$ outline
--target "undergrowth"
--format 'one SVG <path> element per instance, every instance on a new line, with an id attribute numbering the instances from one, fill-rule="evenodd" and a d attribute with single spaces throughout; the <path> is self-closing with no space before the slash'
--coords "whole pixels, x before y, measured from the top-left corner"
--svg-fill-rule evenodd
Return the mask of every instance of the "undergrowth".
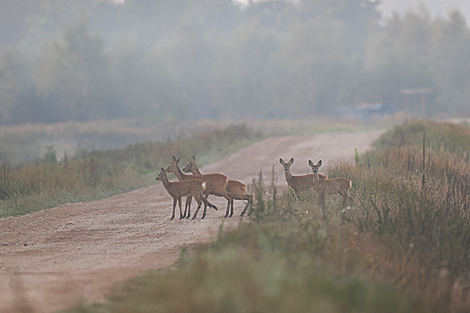
<path id="1" fill-rule="evenodd" d="M 341 164 L 329 167 L 328 177 L 349 177 L 353 182 L 351 193 L 354 199 L 343 209 L 339 195 L 328 197 L 323 201 L 316 193 L 307 192 L 296 197 L 291 190 L 278 192 L 274 176 L 267 184 L 261 175 L 253 181 L 255 204 L 248 223 L 243 223 L 236 231 L 224 232 L 222 223 L 218 239 L 208 246 L 200 247 L 194 257 L 187 257 L 186 248 L 174 268 L 149 272 L 124 284 L 113 292 L 105 303 L 79 306 L 69 312 L 468 312 L 470 308 L 468 293 L 470 289 L 469 272 L 470 230 L 469 223 L 470 195 L 469 164 L 467 154 L 463 150 L 470 146 L 469 128 L 465 126 L 420 122 L 399 126 L 382 136 L 373 151 L 355 158 L 356 165 Z M 457 142 L 449 142 L 453 138 L 458 138 Z M 427 139 L 423 140 L 425 130 Z"/>
<path id="2" fill-rule="evenodd" d="M 168 139 L 156 142 L 137 143 L 129 145 L 125 148 L 99 151 L 92 151 L 82 150 L 71 158 L 66 157 L 59 163 L 54 153 L 53 147 L 49 147 L 45 157 L 32 164 L 25 164 L 13 166 L 7 157 L 3 156 L 0 160 L 0 217 L 28 213 L 66 203 L 93 200 L 155 184 L 155 175 L 160 168 L 168 165 L 173 155 L 186 156 L 196 155 L 204 157 L 208 154 L 220 158 L 240 148 L 263 138 L 262 134 L 249 128 L 244 124 L 228 126 L 222 129 L 214 128 L 206 130 L 194 129 L 191 136 L 182 134 L 173 139 Z"/>

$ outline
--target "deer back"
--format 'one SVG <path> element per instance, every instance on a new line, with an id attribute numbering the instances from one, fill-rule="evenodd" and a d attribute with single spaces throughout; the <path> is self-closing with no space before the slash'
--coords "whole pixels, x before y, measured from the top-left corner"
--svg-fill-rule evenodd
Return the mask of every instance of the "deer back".
<path id="1" fill-rule="evenodd" d="M 228 180 L 227 176 L 221 174 L 215 173 L 213 174 L 208 174 L 197 176 L 196 175 L 197 179 L 203 180 L 206 184 L 206 192 L 208 192 L 218 194 L 222 194 L 226 193 L 226 188 L 228 181 Z"/>
<path id="2" fill-rule="evenodd" d="M 227 192 L 231 194 L 232 195 L 245 195 L 246 191 L 246 185 L 238 181 L 232 180 L 228 180 L 226 187 Z"/>
<path id="3" fill-rule="evenodd" d="M 334 178 L 330 179 L 320 180 L 318 184 L 316 184 L 315 188 L 317 188 L 322 191 L 324 191 L 328 194 L 332 194 L 337 193 L 343 194 L 347 193 L 350 188 L 351 188 L 352 182 L 350 179 L 342 177 L 337 177 L 339 178 Z"/>
<path id="4" fill-rule="evenodd" d="M 201 194 L 205 189 L 205 182 L 201 180 L 197 179 L 192 179 L 194 180 L 190 180 L 171 182 L 168 188 L 168 192 L 172 195 L 179 197 L 183 196 L 196 195 Z"/>
<path id="5" fill-rule="evenodd" d="M 295 176 L 291 176 L 291 180 L 289 182 L 288 180 L 288 185 L 297 192 L 300 192 L 308 190 L 314 187 L 314 179 L 313 174 L 309 174 L 307 175 Z M 319 174 L 319 179 L 323 180 L 327 179 L 326 175 Z"/>
<path id="6" fill-rule="evenodd" d="M 292 176 L 291 175 L 291 179 L 287 182 L 290 187 L 296 192 L 300 192 L 305 191 L 313 187 L 313 174 L 308 174 L 310 175 Z"/>

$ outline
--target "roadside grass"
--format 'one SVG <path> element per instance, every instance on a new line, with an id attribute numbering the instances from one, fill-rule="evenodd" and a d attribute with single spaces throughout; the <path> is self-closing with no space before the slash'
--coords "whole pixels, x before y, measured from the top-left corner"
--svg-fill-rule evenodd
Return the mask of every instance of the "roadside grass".
<path id="1" fill-rule="evenodd" d="M 120 120 L 83 123 L 64 123 L 52 125 L 20 125 L 0 127 L 0 217 L 28 213 L 66 203 L 94 200 L 129 191 L 155 183 L 153 175 L 162 167 L 166 166 L 172 155 L 187 157 L 197 154 L 200 166 L 220 159 L 268 136 L 333 132 L 352 132 L 383 127 L 383 123 L 376 121 L 365 123 L 354 121 L 344 122 L 301 120 L 292 121 L 286 120 L 250 120 L 236 124 L 228 120 L 215 121 L 207 120 L 184 124 L 169 120 L 156 123 L 149 121 Z M 392 124 L 397 122 L 393 119 L 387 122 Z M 156 137 L 162 140 L 148 140 Z M 108 149 L 115 146 L 123 148 Z M 38 158 L 39 153 L 45 157 Z M 67 151 L 75 152 L 68 155 Z"/>
<path id="2" fill-rule="evenodd" d="M 314 120 L 310 119 L 286 120 L 266 120 L 252 119 L 238 120 L 224 119 L 220 120 L 178 121 L 170 117 L 158 120 L 137 120 L 133 119 L 111 120 L 88 122 L 72 122 L 53 124 L 35 124 L 0 126 L 0 156 L 7 157 L 13 165 L 32 162 L 47 153 L 47 147 L 53 146 L 56 151 L 57 158 L 62 161 L 66 153 L 69 157 L 75 155 L 77 151 L 92 150 L 124 149 L 128 144 L 164 141 L 169 139 L 174 141 L 183 134 L 190 138 L 198 133 L 224 129 L 231 125 L 245 125 L 253 131 L 262 133 L 268 136 L 299 135 L 326 133 L 336 133 L 353 132 L 389 128 L 401 122 L 399 117 L 378 120 L 372 119 L 365 122 L 350 120 L 337 121 L 324 118 Z M 214 157 L 206 162 L 218 161 Z"/>
<path id="3" fill-rule="evenodd" d="M 168 165 L 173 155 L 182 156 L 200 155 L 204 156 L 209 153 L 215 157 L 221 158 L 237 149 L 264 138 L 263 134 L 248 128 L 245 124 L 227 126 L 223 129 L 215 129 L 196 131 L 191 135 L 181 134 L 174 139 L 168 139 L 157 142 L 136 143 L 129 145 L 125 148 L 100 151 L 81 150 L 72 158 L 66 157 L 59 163 L 51 147 L 43 159 L 38 160 L 35 164 L 13 165 L 4 156 L 0 163 L 0 217 L 28 213 L 66 203 L 93 200 L 151 185 L 156 183 L 155 178 L 159 169 Z"/>
<path id="4" fill-rule="evenodd" d="M 354 198 L 347 208 L 342 208 L 340 196 L 331 196 L 322 201 L 316 193 L 305 193 L 298 198 L 289 191 L 279 193 L 271 178 L 271 183 L 265 183 L 261 176 L 253 182 L 255 206 L 248 222 L 242 222 L 237 230 L 225 232 L 222 221 L 218 238 L 211 244 L 195 248 L 193 255 L 183 246 L 179 262 L 169 269 L 153 271 L 117 286 L 104 303 L 82 304 L 66 312 L 468 312 L 470 308 L 470 282 L 469 278 L 470 234 L 469 220 L 470 186 L 468 157 L 457 147 L 465 147 L 469 144 L 468 127 L 414 121 L 412 128 L 407 123 L 383 135 L 379 142 L 402 132 L 407 139 L 416 134 L 416 140 L 401 145 L 387 144 L 356 158 L 357 165 L 339 164 L 328 168 L 328 177 L 344 176 L 353 180 L 352 194 Z M 424 129 L 427 135 L 425 155 L 422 144 Z M 446 141 L 442 149 L 439 141 L 431 136 L 439 136 Z M 449 138 L 458 138 L 457 143 L 451 143 Z"/>

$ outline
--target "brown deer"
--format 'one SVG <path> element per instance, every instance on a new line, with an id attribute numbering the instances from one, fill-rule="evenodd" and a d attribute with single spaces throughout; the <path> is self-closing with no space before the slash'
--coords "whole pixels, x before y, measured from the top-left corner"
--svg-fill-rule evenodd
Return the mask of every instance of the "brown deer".
<path id="1" fill-rule="evenodd" d="M 316 165 L 309 159 L 309 164 L 312 168 L 314 174 L 313 175 L 314 179 L 313 180 L 315 187 L 313 187 L 322 193 L 329 194 L 334 194 L 339 193 L 343 198 L 342 206 L 344 206 L 347 200 L 351 198 L 348 193 L 352 185 L 352 181 L 348 178 L 340 177 L 329 179 L 319 179 L 318 169 L 323 164 L 321 159 Z"/>
<path id="2" fill-rule="evenodd" d="M 228 182 L 228 178 L 224 175 L 220 174 L 207 174 L 198 176 L 197 179 L 200 179 L 206 182 L 206 187 L 204 191 L 205 196 L 209 194 L 220 196 L 226 198 L 228 202 L 227 207 L 228 211 L 230 204 L 232 200 L 232 196 L 226 191 L 226 186 Z M 180 181 L 190 180 L 196 178 L 192 175 L 187 175 L 182 172 L 178 165 L 180 158 L 176 159 L 173 155 L 172 161 L 168 168 L 166 169 L 166 173 L 173 172 Z M 218 210 L 214 205 L 208 202 L 208 206 Z M 205 206 L 203 217 L 204 218 L 206 212 L 206 208 Z M 190 202 L 189 196 L 186 203 Z"/>
<path id="3" fill-rule="evenodd" d="M 224 217 L 232 217 L 233 213 L 233 204 L 234 200 L 244 200 L 248 201 L 244 209 L 241 214 L 242 217 L 245 214 L 248 207 L 252 207 L 253 203 L 253 196 L 246 194 L 246 186 L 241 182 L 234 180 L 228 180 L 226 187 L 227 192 L 232 196 L 231 206 L 230 211 L 230 216 L 228 209 Z M 190 161 L 183 170 L 183 171 L 187 173 L 191 173 L 197 177 L 202 175 L 198 168 L 195 160 L 195 156 L 192 156 Z M 208 194 L 206 198 L 207 201 Z"/>
<path id="4" fill-rule="evenodd" d="M 290 172 L 290 166 L 294 163 L 294 159 L 292 157 L 287 164 L 281 157 L 280 162 L 284 169 L 286 181 L 289 187 L 291 187 L 295 192 L 297 196 L 302 192 L 310 189 L 314 187 L 313 178 L 314 180 L 313 174 L 304 175 L 298 176 L 293 176 Z M 319 177 L 321 179 L 326 179 L 326 176 L 320 174 Z"/>
<path id="5" fill-rule="evenodd" d="M 207 204 L 207 200 L 203 197 L 203 193 L 205 189 L 206 184 L 203 180 L 197 179 L 188 180 L 179 182 L 169 182 L 165 169 L 161 167 L 161 171 L 156 179 L 162 181 L 164 187 L 173 199 L 173 211 L 172 216 L 170 220 L 173 220 L 175 216 L 175 210 L 177 201 L 179 206 L 180 212 L 180 219 L 184 218 L 184 215 L 182 214 L 181 201 L 182 196 L 191 196 L 195 198 L 198 204 L 197 210 L 193 217 L 195 219 L 200 208 L 202 203 L 204 203 L 204 213 L 202 218 L 204 218 Z"/>

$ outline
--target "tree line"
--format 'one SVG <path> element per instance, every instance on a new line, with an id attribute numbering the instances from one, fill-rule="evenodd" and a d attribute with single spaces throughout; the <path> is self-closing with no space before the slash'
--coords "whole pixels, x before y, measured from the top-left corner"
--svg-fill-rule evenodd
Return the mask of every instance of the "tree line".
<path id="1" fill-rule="evenodd" d="M 384 22 L 377 10 L 378 1 L 358 0 L 301 0 L 297 1 L 277 0 L 250 3 L 244 6 L 229 0 L 206 0 L 202 1 L 128 0 L 121 4 L 95 0 L 72 1 L 30 0 L 18 1 L 8 0 L 0 13 L 0 124 L 37 123 L 122 118 L 180 119 L 257 117 L 262 118 L 292 118 L 319 115 L 333 115 L 336 107 L 353 106 L 362 102 L 382 102 L 397 111 L 404 110 L 404 97 L 399 91 L 406 88 L 427 88 L 433 90 L 426 98 L 428 115 L 460 116 L 469 114 L 468 101 L 470 94 L 470 32 L 463 15 L 456 11 L 443 18 L 433 18 L 425 10 L 394 16 Z M 420 96 L 409 96 L 412 109 L 420 103 Z"/>

